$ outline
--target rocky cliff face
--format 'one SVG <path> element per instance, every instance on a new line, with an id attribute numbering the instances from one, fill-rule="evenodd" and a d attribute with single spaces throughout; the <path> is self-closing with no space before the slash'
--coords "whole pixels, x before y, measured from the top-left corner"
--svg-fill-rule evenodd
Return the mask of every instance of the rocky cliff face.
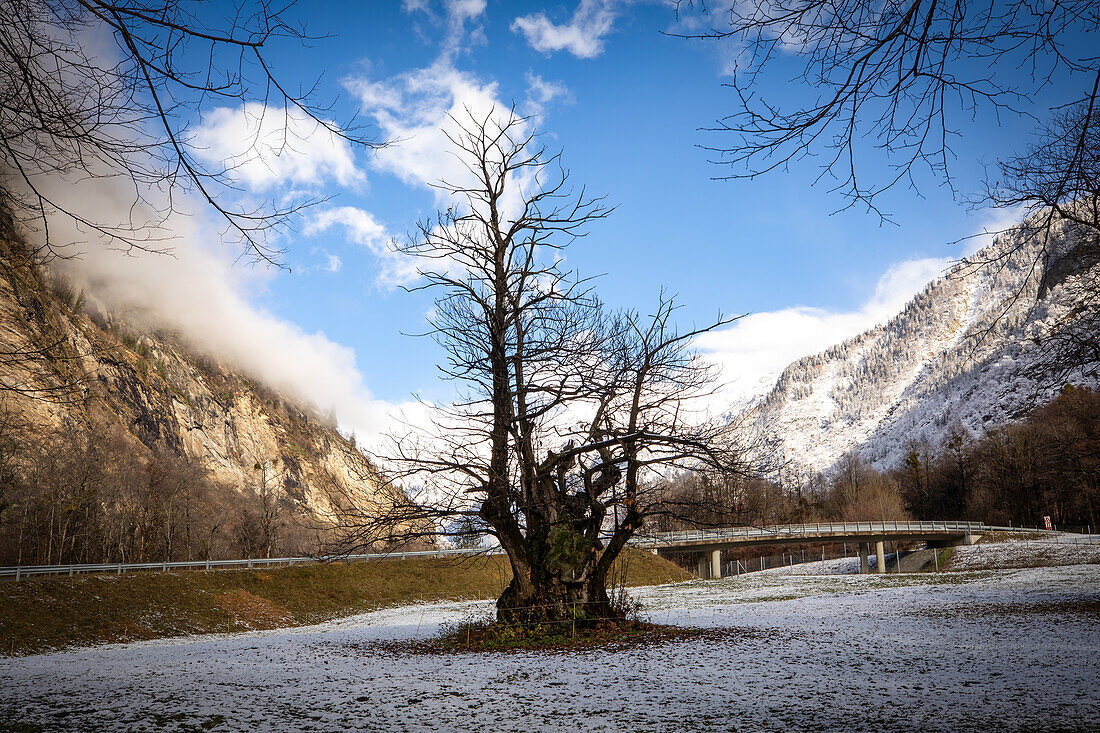
<path id="1" fill-rule="evenodd" d="M 353 443 L 339 433 L 334 423 L 207 356 L 201 356 L 171 333 L 135 331 L 44 267 L 38 266 L 5 223 L 0 221 L 0 393 L 8 406 L 43 431 L 74 423 L 93 431 L 119 425 L 148 451 L 165 450 L 184 456 L 208 471 L 212 480 L 227 491 L 253 491 L 266 475 L 299 511 L 323 518 L 333 513 L 335 496 L 359 497 L 368 502 L 377 489 L 373 467 Z"/>
<path id="2" fill-rule="evenodd" d="M 975 434 L 1013 420 L 1054 396 L 1061 385 L 1044 374 L 1044 347 L 1037 338 L 1052 327 L 1082 317 L 1079 296 L 1097 277 L 1095 261 L 1071 263 L 1072 255 L 1052 259 L 1018 231 L 1010 231 L 974 257 L 928 285 L 889 321 L 825 351 L 790 364 L 774 385 L 747 413 L 765 432 L 775 436 L 786 458 L 808 469 L 827 470 L 847 451 L 855 450 L 881 470 L 897 465 L 911 443 L 925 441 L 937 446 L 951 427 L 962 427 Z M 1095 365 L 1058 376 L 1061 381 L 1087 386 L 1100 384 L 1100 369 Z M 1080 251 L 1070 242 L 1055 242 L 1065 252 Z"/>

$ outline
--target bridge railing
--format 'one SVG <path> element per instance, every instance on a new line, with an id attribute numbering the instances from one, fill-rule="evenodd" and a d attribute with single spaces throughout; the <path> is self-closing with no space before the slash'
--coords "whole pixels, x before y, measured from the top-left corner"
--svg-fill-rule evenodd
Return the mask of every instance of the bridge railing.
<path id="1" fill-rule="evenodd" d="M 992 530 L 1008 532 L 1047 532 L 1045 530 L 991 526 L 977 522 L 929 521 L 909 521 L 905 522 L 860 522 L 820 523 L 758 527 L 738 527 L 670 532 L 636 536 L 629 544 L 633 547 L 651 549 L 699 542 L 741 539 L 770 539 L 824 537 L 848 534 L 884 534 L 915 533 L 972 534 L 988 532 Z M 452 549 L 363 554 L 332 557 L 300 557 L 130 563 L 105 563 L 0 567 L 0 579 L 8 578 L 17 580 L 34 575 L 73 575 L 87 573 L 122 573 L 142 570 L 213 569 L 270 567 L 340 560 L 350 561 L 439 557 L 500 553 L 500 548 Z"/>
<path id="2" fill-rule="evenodd" d="M 666 547 L 692 543 L 763 539 L 774 540 L 853 535 L 940 534 L 976 534 L 992 531 L 990 526 L 980 522 L 958 521 L 904 521 L 900 522 L 838 522 L 767 526 L 757 527 L 751 526 L 666 532 L 637 537 L 630 543 L 637 547 Z"/>

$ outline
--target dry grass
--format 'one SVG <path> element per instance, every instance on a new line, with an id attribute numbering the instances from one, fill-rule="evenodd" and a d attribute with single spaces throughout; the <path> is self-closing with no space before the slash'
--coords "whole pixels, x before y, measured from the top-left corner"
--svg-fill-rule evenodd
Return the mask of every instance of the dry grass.
<path id="1" fill-rule="evenodd" d="M 195 634 L 265 629 L 309 624 L 410 601 L 497 597 L 510 580 L 510 570 L 503 556 L 460 559 L 417 559 L 307 565 L 259 570 L 194 571 L 174 573 L 143 572 L 120 576 L 107 574 L 78 577 L 46 577 L 0 584 L 0 653 L 22 655 L 75 646 Z M 690 579 L 690 575 L 676 566 L 648 552 L 626 552 L 626 585 L 638 586 Z"/>
<path id="2" fill-rule="evenodd" d="M 548 625 L 519 626 L 483 621 L 452 625 L 437 637 L 424 640 L 384 642 L 376 644 L 395 653 L 448 654 L 460 652 L 567 651 L 598 649 L 606 651 L 625 649 L 637 646 L 706 638 L 712 640 L 724 639 L 737 633 L 730 629 L 707 629 L 661 625 L 635 619 L 604 620 L 596 624 L 577 627 Z"/>

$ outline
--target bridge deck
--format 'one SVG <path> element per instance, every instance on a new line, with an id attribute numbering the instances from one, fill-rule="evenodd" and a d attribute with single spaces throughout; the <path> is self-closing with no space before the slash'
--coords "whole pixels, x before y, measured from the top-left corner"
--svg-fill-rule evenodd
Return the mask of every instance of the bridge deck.
<path id="1" fill-rule="evenodd" d="M 975 522 L 930 521 L 926 522 L 869 522 L 823 523 L 761 527 L 738 527 L 640 535 L 631 540 L 630 545 L 640 549 L 701 552 L 729 547 L 774 544 L 809 544 L 890 540 L 908 540 L 955 541 L 968 535 L 996 532 L 1058 533 L 1047 530 L 1013 527 L 995 527 Z M 475 549 L 448 549 L 340 556 L 331 558 L 319 557 L 264 558 L 231 560 L 175 561 L 140 563 L 111 563 L 0 567 L 0 580 L 7 578 L 18 580 L 35 575 L 107 572 L 119 574 L 137 570 L 158 570 L 165 571 L 181 569 L 251 568 L 322 562 L 333 559 L 348 560 L 402 559 L 418 557 L 433 558 L 457 555 L 494 554 L 501 552 L 499 547 Z"/>
<path id="2" fill-rule="evenodd" d="M 993 529 L 985 523 L 941 521 L 910 521 L 906 522 L 861 522 L 821 523 L 759 527 L 741 527 L 661 533 L 635 538 L 630 545 L 643 549 L 703 551 L 717 548 L 777 544 L 809 544 L 890 540 L 903 541 L 956 541 L 964 536 L 988 533 Z"/>

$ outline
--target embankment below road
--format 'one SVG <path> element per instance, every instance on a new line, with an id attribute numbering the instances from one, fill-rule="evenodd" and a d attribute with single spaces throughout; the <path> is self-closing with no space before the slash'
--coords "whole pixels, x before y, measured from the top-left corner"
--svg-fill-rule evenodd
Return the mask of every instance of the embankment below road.
<path id="1" fill-rule="evenodd" d="M 0 582 L 0 655 L 23 655 L 68 647 L 206 633 L 229 632 L 307 625 L 387 606 L 425 600 L 496 597 L 510 581 L 510 569 L 503 555 L 456 559 L 416 559 L 306 565 L 258 570 L 235 570 L 133 573 L 125 575 L 99 574 L 74 577 L 42 577 L 16 582 Z M 668 561 L 649 553 L 628 549 L 611 577 L 624 578 L 627 586 L 652 585 L 689 579 L 693 576 Z"/>

